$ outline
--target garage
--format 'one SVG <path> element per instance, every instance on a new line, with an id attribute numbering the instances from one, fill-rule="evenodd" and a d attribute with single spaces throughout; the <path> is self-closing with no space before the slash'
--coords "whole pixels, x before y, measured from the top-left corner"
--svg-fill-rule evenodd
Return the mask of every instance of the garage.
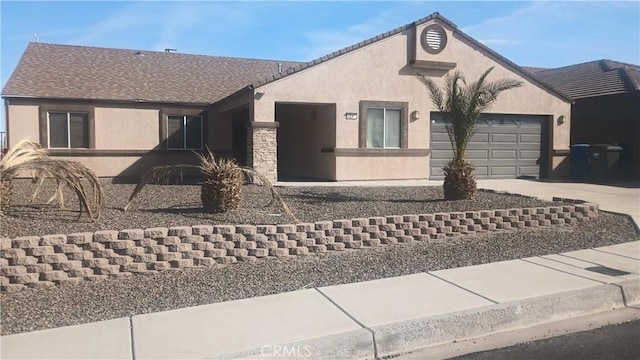
<path id="1" fill-rule="evenodd" d="M 475 175 L 479 178 L 513 178 L 525 176 L 539 177 L 541 166 L 544 158 L 542 149 L 543 129 L 547 116 L 527 115 L 482 114 L 478 121 L 478 129 L 471 139 L 466 152 L 466 157 L 475 167 Z M 443 116 L 439 113 L 432 113 L 431 120 L 431 142 L 430 179 L 444 179 L 442 168 L 452 159 L 453 155 Z"/>

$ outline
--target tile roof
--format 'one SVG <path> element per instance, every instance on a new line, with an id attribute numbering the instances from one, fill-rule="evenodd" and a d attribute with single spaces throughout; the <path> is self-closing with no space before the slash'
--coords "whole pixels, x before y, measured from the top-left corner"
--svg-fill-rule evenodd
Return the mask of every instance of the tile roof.
<path id="1" fill-rule="evenodd" d="M 250 87 L 256 88 L 405 31 L 413 27 L 435 19 L 447 26 L 458 36 L 480 49 L 488 56 L 540 87 L 566 100 L 570 100 L 566 95 L 556 90 L 554 86 L 540 80 L 527 71 L 461 31 L 451 22 L 436 12 L 431 15 L 306 63 L 298 62 L 235 58 L 159 52 L 34 43 L 30 43 L 2 92 L 3 97 L 65 98 L 182 103 L 214 103 Z M 278 63 L 282 64 L 282 72 L 278 71 Z"/>
<path id="2" fill-rule="evenodd" d="M 183 103 L 213 103 L 265 76 L 278 72 L 278 64 L 282 64 L 282 71 L 299 63 L 294 62 L 224 57 L 145 51 L 36 43 L 30 43 L 2 92 L 4 97 L 68 98 Z"/>
<path id="3" fill-rule="evenodd" d="M 550 69 L 548 68 L 539 67 L 521 66 L 522 68 L 523 69 L 530 73 L 534 74 L 541 71 L 548 70 Z"/>
<path id="4" fill-rule="evenodd" d="M 562 92 L 573 99 L 578 99 L 590 97 L 626 93 L 632 93 L 640 90 L 640 66 L 618 62 L 610 60 L 599 60 L 590 62 L 552 69 L 535 72 L 534 76 Z"/>

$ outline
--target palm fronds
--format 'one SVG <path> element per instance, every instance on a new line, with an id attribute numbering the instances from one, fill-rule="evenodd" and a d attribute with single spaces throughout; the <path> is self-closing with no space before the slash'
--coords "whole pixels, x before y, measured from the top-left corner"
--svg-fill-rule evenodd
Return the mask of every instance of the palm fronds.
<path id="1" fill-rule="evenodd" d="M 203 182 L 201 188 L 201 199 L 204 210 L 212 212 L 224 212 L 236 208 L 241 200 L 241 191 L 245 183 L 254 183 L 253 179 L 257 178 L 261 184 L 269 189 L 271 200 L 265 207 L 269 207 L 276 203 L 283 209 L 284 213 L 294 221 L 299 222 L 293 213 L 276 190 L 268 178 L 251 168 L 239 166 L 233 159 L 223 158 L 216 158 L 208 148 L 205 153 L 196 153 L 199 160 L 199 165 L 182 164 L 174 165 L 156 166 L 142 176 L 129 198 L 128 202 L 122 210 L 126 211 L 147 183 L 165 183 L 168 179 L 174 178 L 184 170 L 189 169 L 197 169 L 203 177 Z"/>
<path id="2" fill-rule="evenodd" d="M 188 164 L 179 164 L 177 165 L 168 165 L 156 166 L 144 174 L 143 175 L 137 184 L 132 193 L 129 197 L 128 201 L 123 210 L 126 211 L 147 183 L 154 183 L 158 184 L 167 183 L 176 178 L 186 169 L 196 169 L 200 170 L 200 166 Z"/>
<path id="3" fill-rule="evenodd" d="M 93 171 L 77 161 L 60 160 L 49 158 L 45 150 L 41 148 L 39 144 L 26 140 L 22 140 L 12 148 L 8 152 L 0 161 L 0 180 L 4 188 L 6 183 L 11 183 L 14 178 L 23 173 L 37 174 L 38 177 L 54 179 L 58 185 L 56 193 L 61 192 L 60 185 L 67 185 L 77 196 L 80 206 L 79 218 L 85 210 L 92 222 L 100 218 L 102 207 L 102 189 L 97 176 Z M 6 197 L 12 196 L 3 190 L 2 204 L 5 205 Z M 92 202 L 95 208 L 91 207 Z M 88 186 L 84 184 L 88 181 Z"/>
<path id="4" fill-rule="evenodd" d="M 239 167 L 251 180 L 253 177 L 257 177 L 260 182 L 269 189 L 271 195 L 271 199 L 269 203 L 264 206 L 269 207 L 276 203 L 282 208 L 285 213 L 291 220 L 295 222 L 299 222 L 284 200 L 276 190 L 272 183 L 270 182 L 268 178 L 256 171 L 251 168 L 247 167 Z"/>

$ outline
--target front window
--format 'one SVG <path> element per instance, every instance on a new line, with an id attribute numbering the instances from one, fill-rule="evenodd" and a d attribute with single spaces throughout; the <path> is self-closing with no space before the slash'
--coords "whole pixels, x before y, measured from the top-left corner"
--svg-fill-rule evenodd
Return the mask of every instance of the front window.
<path id="1" fill-rule="evenodd" d="M 375 152 L 386 152 L 386 149 L 406 149 L 408 146 L 408 130 L 409 126 L 408 113 L 409 106 L 407 102 L 362 100 L 359 104 L 359 108 L 360 112 L 358 130 L 358 148 L 371 149 Z"/>
<path id="2" fill-rule="evenodd" d="M 48 112 L 49 148 L 89 148 L 88 119 L 88 113 L 72 112 Z"/>
<path id="3" fill-rule="evenodd" d="M 369 108 L 367 112 L 367 137 L 366 148 L 400 148 L 401 146 L 402 122 L 401 120 L 402 110 L 400 109 L 376 108 Z"/>
<path id="4" fill-rule="evenodd" d="M 168 134 L 167 145 L 169 149 L 191 149 L 198 150 L 203 148 L 203 121 L 201 116 L 195 116 L 169 115 L 167 118 L 167 130 Z"/>

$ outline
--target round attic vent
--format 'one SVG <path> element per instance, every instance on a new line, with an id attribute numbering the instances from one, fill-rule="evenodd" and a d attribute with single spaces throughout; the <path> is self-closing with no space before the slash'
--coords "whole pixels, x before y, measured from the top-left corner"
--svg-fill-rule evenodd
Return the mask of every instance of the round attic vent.
<path id="1" fill-rule="evenodd" d="M 423 29 L 420 40 L 422 46 L 425 51 L 431 54 L 437 54 L 441 52 L 446 46 L 447 42 L 447 36 L 445 31 L 443 27 L 437 24 L 432 24 Z"/>

